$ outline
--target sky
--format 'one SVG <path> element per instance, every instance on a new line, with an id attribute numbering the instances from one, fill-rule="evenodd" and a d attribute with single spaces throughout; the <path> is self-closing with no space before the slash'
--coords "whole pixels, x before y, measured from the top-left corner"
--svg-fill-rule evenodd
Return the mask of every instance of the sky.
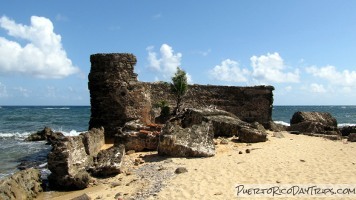
<path id="1" fill-rule="evenodd" d="M 87 86 L 90 69 L 90 55 L 97 53 L 133 53 L 137 58 L 135 69 L 139 80 L 147 82 L 162 81 L 169 81 L 178 66 L 187 72 L 190 84 L 200 84 L 241 86 L 274 85 L 274 105 L 356 105 L 356 1 L 352 0 L 226 0 L 219 1 L 207 0 L 190 1 L 186 0 L 124 1 L 119 0 L 93 1 L 62 1 L 34 0 L 24 1 L 2 1 L 0 9 L 0 105 L 90 105 L 90 93 Z"/>

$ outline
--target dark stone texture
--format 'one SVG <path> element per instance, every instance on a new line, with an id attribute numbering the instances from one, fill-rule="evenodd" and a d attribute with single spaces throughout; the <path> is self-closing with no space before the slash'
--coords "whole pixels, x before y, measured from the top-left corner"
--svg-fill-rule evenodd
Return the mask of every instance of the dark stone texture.
<path id="1" fill-rule="evenodd" d="M 3 200 L 30 200 L 36 198 L 36 197 L 39 193 L 43 191 L 43 190 L 41 186 L 42 182 L 40 176 L 41 176 L 39 170 L 31 168 L 32 169 L 27 169 L 16 173 L 9 177 L 0 180 L 0 199 Z"/>
<path id="2" fill-rule="evenodd" d="M 58 132 L 53 132 L 49 127 L 45 127 L 44 129 L 35 133 L 33 133 L 26 138 L 25 141 L 40 141 L 47 140 L 49 145 L 53 143 L 57 140 L 64 137 L 64 136 L 62 133 Z"/>
<path id="3" fill-rule="evenodd" d="M 340 127 L 340 131 L 342 135 L 343 136 L 348 136 L 352 133 L 356 133 L 356 126 L 345 126 L 341 128 Z"/>
<path id="4" fill-rule="evenodd" d="M 299 132 L 305 134 L 315 134 L 336 135 L 340 135 L 339 131 L 337 127 L 337 122 L 335 118 L 329 113 L 317 112 L 295 112 L 291 120 L 291 125 L 288 129 L 288 131 Z"/>
<path id="5" fill-rule="evenodd" d="M 308 122 L 317 122 L 322 124 L 326 126 L 335 127 L 337 126 L 337 121 L 330 113 L 324 112 L 303 112 L 299 111 L 294 113 L 290 122 L 291 125 L 296 124 L 307 121 Z"/>
<path id="6" fill-rule="evenodd" d="M 348 137 L 348 141 L 352 142 L 356 142 L 356 133 L 351 133 Z"/>

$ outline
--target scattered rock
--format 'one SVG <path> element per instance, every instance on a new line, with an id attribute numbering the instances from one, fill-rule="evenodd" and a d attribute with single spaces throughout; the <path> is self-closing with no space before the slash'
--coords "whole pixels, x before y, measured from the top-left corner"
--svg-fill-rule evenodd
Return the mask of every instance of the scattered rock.
<path id="1" fill-rule="evenodd" d="M 224 193 L 220 192 L 216 192 L 216 193 L 213 194 L 215 195 L 222 195 Z"/>
<path id="2" fill-rule="evenodd" d="M 164 155 L 180 157 L 209 157 L 215 155 L 215 148 L 213 139 L 214 135 L 212 125 L 211 123 L 205 121 L 201 118 L 193 118 L 195 111 L 188 109 L 178 118 L 174 118 L 168 121 L 163 128 L 159 141 L 158 150 L 158 155 Z"/>
<path id="3" fill-rule="evenodd" d="M 91 198 L 85 193 L 77 197 L 70 199 L 73 200 L 91 200 Z"/>
<path id="4" fill-rule="evenodd" d="M 243 154 L 243 152 L 241 151 L 239 151 L 239 154 Z"/>
<path id="5" fill-rule="evenodd" d="M 156 150 L 158 145 L 159 137 L 162 127 L 162 125 L 158 124 L 149 124 L 145 125 L 139 120 L 134 120 L 126 123 L 120 132 L 115 138 L 115 144 L 124 144 L 127 151 L 133 150 L 137 152 L 147 150 Z"/>
<path id="6" fill-rule="evenodd" d="M 225 145 L 229 143 L 229 140 L 225 139 L 222 139 L 220 143 L 220 144 L 224 144 Z"/>
<path id="7" fill-rule="evenodd" d="M 0 180 L 0 199 L 32 199 L 36 197 L 39 193 L 43 191 L 42 187 L 41 186 L 42 182 L 40 177 L 41 177 L 39 170 L 31 168 L 32 169 L 27 169 L 16 173 L 9 177 L 3 178 L 5 179 Z"/>
<path id="8" fill-rule="evenodd" d="M 134 165 L 138 166 L 139 165 L 144 163 L 145 161 L 141 158 L 136 158 L 134 162 Z"/>
<path id="9" fill-rule="evenodd" d="M 246 153 L 250 153 L 252 151 L 250 149 L 246 149 L 245 151 Z"/>
<path id="10" fill-rule="evenodd" d="M 130 150 L 126 152 L 126 155 L 130 155 L 135 153 L 135 150 Z"/>
<path id="11" fill-rule="evenodd" d="M 348 141 L 351 142 L 356 142 L 356 133 L 350 133 L 350 135 L 348 137 Z"/>
<path id="12" fill-rule="evenodd" d="M 345 126 L 341 128 L 340 127 L 340 131 L 342 135 L 343 136 L 348 136 L 352 133 L 356 133 L 356 126 Z"/>
<path id="13" fill-rule="evenodd" d="M 278 124 L 273 121 L 270 121 L 268 125 L 270 130 L 274 132 L 279 132 L 288 130 L 286 129 L 289 127 L 281 124 Z"/>
<path id="14" fill-rule="evenodd" d="M 115 199 L 119 199 L 120 198 L 121 200 L 122 194 L 120 191 L 119 193 L 115 194 L 114 200 Z"/>
<path id="15" fill-rule="evenodd" d="M 125 155 L 125 149 L 124 145 L 117 145 L 119 146 L 114 146 L 109 148 L 105 150 L 101 150 L 95 158 L 94 156 L 94 163 L 92 167 L 91 166 L 90 171 L 94 176 L 103 177 L 111 176 L 119 174 L 121 171 L 121 167 L 124 155 Z"/>
<path id="16" fill-rule="evenodd" d="M 45 127 L 44 129 L 35 133 L 30 134 L 25 140 L 26 141 L 41 141 L 45 140 L 49 143 L 46 144 L 52 144 L 56 141 L 65 137 L 62 132 L 53 132 L 50 127 Z"/>
<path id="17" fill-rule="evenodd" d="M 59 189 L 67 189 L 71 190 L 76 189 L 82 189 L 88 187 L 90 182 L 91 178 L 86 170 L 93 164 L 93 157 L 96 156 L 104 142 L 104 129 L 103 128 L 99 129 L 91 129 L 89 132 L 83 133 L 78 136 L 69 137 L 65 137 L 59 140 L 52 144 L 53 147 L 51 152 L 48 155 L 48 168 L 51 172 L 48 178 L 51 187 Z"/>
<path id="18" fill-rule="evenodd" d="M 179 174 L 188 172 L 188 170 L 184 167 L 178 167 L 175 171 L 176 174 Z"/>
<path id="19" fill-rule="evenodd" d="M 239 139 L 241 142 L 250 143 L 265 142 L 267 140 L 267 136 L 266 132 L 262 132 L 262 131 L 256 129 L 246 128 L 241 128 L 239 132 Z"/>
<path id="20" fill-rule="evenodd" d="M 118 187 L 116 186 L 121 186 L 122 185 L 121 182 L 115 182 L 111 183 L 111 188 Z"/>
<path id="21" fill-rule="evenodd" d="M 307 162 L 305 160 L 301 159 L 299 160 L 302 162 Z"/>

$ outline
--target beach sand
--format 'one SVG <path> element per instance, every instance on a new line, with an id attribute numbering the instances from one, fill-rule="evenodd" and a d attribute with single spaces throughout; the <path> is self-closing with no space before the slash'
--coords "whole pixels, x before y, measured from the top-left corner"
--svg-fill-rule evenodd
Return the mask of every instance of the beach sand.
<path id="1" fill-rule="evenodd" d="M 284 138 L 273 137 L 274 133 L 269 131 L 267 142 L 250 144 L 236 142 L 233 138 L 228 138 L 228 144 L 220 144 L 221 139 L 216 139 L 216 156 L 207 158 L 171 158 L 158 156 L 156 152 L 138 152 L 126 156 L 124 162 L 124 172 L 114 177 L 103 179 L 97 179 L 93 186 L 84 190 L 72 192 L 45 192 L 36 199 L 70 199 L 81 195 L 85 193 L 93 199 L 169 199 L 237 199 L 235 186 L 239 185 L 256 184 L 267 184 L 276 186 L 280 184 L 351 184 L 356 185 L 356 143 L 350 143 L 345 140 L 332 141 L 323 138 L 300 135 L 295 135 L 283 132 Z M 178 167 L 185 167 L 188 172 L 179 174 L 174 173 Z M 272 199 L 267 197 L 251 197 L 241 199 Z M 345 198 L 345 196 L 338 199 L 356 199 L 356 196 Z M 307 195 L 299 199 L 312 198 Z M 289 196 L 277 199 L 291 199 Z M 313 198 L 314 199 L 336 199 L 332 198 Z M 144 163 L 136 165 L 141 159 Z M 251 153 L 246 153 L 247 148 Z"/>

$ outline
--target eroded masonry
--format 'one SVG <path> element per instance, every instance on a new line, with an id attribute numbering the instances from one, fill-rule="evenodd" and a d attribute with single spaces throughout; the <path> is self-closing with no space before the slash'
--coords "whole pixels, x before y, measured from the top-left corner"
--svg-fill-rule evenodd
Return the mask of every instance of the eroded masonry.
<path id="1" fill-rule="evenodd" d="M 108 54 L 95 54 L 90 56 L 91 66 L 91 70 L 89 74 L 89 87 L 91 99 L 91 116 L 89 124 L 89 128 L 99 127 L 103 126 L 105 130 L 105 138 L 113 137 L 126 122 L 138 119 L 144 124 L 155 123 L 156 118 L 160 114 L 155 105 L 164 100 L 173 108 L 175 104 L 175 100 L 170 91 L 169 84 L 162 82 L 155 83 L 139 82 L 136 73 L 134 73 L 134 67 L 136 63 L 136 58 L 133 54 L 123 53 L 112 53 Z M 270 86 L 239 87 L 231 86 L 199 85 L 190 85 L 184 101 L 184 107 L 213 107 L 233 113 L 242 120 L 248 122 L 252 122 L 256 121 L 267 127 L 272 118 L 273 93 L 274 87 Z"/>

